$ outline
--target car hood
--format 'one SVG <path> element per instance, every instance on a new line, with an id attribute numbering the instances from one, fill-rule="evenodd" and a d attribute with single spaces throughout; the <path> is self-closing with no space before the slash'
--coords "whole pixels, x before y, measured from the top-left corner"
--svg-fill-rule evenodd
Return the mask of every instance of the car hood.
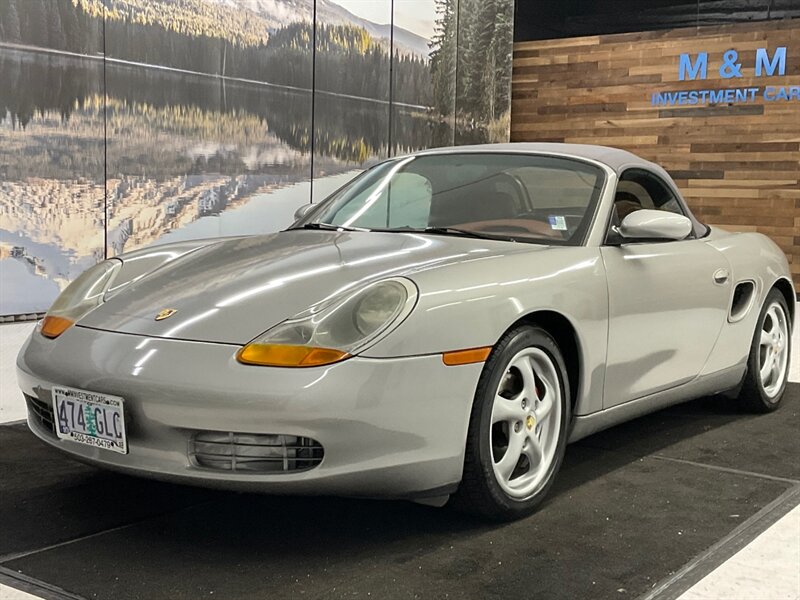
<path id="1" fill-rule="evenodd" d="M 350 232 L 295 230 L 269 235 L 225 240 L 202 247 L 162 266 L 120 291 L 81 320 L 79 326 L 156 337 L 235 344 L 245 344 L 264 331 L 312 306 L 346 290 L 385 277 L 411 274 L 420 270 L 438 268 L 470 258 L 530 251 L 541 247 L 499 241 L 408 233 Z M 156 322 L 155 316 L 165 308 L 176 311 L 168 318 Z"/>

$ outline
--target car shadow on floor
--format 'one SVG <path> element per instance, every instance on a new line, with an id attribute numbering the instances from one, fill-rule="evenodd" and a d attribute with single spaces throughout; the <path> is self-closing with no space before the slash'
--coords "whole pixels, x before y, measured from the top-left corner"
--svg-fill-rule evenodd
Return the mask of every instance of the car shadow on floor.
<path id="1" fill-rule="evenodd" d="M 760 421 L 775 435 L 775 429 L 786 428 L 785 442 L 791 444 L 791 432 L 797 430 L 797 406 L 800 402 L 800 386 L 796 386 L 787 402 L 794 410 L 783 407 L 779 412 L 766 415 L 754 415 L 742 411 L 734 401 L 721 396 L 703 398 L 656 412 L 598 433 L 569 446 L 558 477 L 546 500 L 548 504 L 558 502 L 560 497 L 585 484 L 645 458 L 669 454 L 668 449 L 679 448 L 676 458 L 685 460 L 706 459 L 699 450 L 702 438 L 710 437 L 709 443 L 718 449 L 717 437 L 735 443 L 741 452 L 751 458 L 748 464 L 738 465 L 741 470 L 759 470 L 758 457 L 764 440 L 752 433 L 753 423 Z M 338 539 L 344 531 L 351 535 L 358 530 L 367 535 L 378 535 L 387 539 L 418 534 L 479 531 L 496 526 L 449 508 L 442 510 L 405 501 L 325 497 L 272 496 L 255 493 L 238 493 L 170 485 L 179 489 L 189 498 L 195 493 L 199 502 L 224 506 L 225 528 L 238 543 L 247 531 L 268 526 L 274 536 L 323 535 Z M 125 478 L 126 486 L 145 485 L 169 485 L 146 482 L 120 475 L 113 476 Z M 793 452 L 786 452 L 787 470 L 791 470 Z"/>
<path id="2" fill-rule="evenodd" d="M 768 414 L 753 414 L 742 409 L 736 401 L 721 395 L 702 398 L 664 409 L 592 435 L 568 447 L 563 471 L 587 469 L 598 475 L 635 460 L 646 458 L 681 460 L 722 468 L 761 474 L 772 477 L 800 480 L 800 466 L 795 458 L 800 450 L 800 441 L 796 434 L 800 425 L 800 384 L 788 384 L 780 409 Z"/>
<path id="3" fill-rule="evenodd" d="M 787 448 L 782 453 L 784 464 L 778 465 L 776 477 L 800 476 L 795 470 L 796 443 L 792 442 L 799 423 L 797 407 L 800 403 L 800 385 L 787 392 L 786 405 L 780 411 L 767 415 L 753 415 L 742 411 L 734 401 L 721 396 L 704 398 L 662 410 L 601 432 L 569 446 L 560 472 L 543 505 L 555 505 L 574 490 L 634 463 L 656 456 L 684 460 L 745 471 L 761 471 L 760 462 L 765 453 L 763 429 Z M 297 539 L 326 537 L 329 541 L 363 537 L 388 541 L 405 537 L 461 535 L 471 531 L 476 533 L 499 527 L 449 508 L 443 510 L 400 501 L 375 501 L 355 499 L 263 496 L 256 494 L 237 494 L 222 501 L 228 509 L 225 527 L 229 527 L 236 545 L 252 530 L 267 530 L 278 539 L 287 536 Z M 735 444 L 737 453 L 748 458 L 745 463 L 729 465 L 713 456 L 715 451 Z"/>

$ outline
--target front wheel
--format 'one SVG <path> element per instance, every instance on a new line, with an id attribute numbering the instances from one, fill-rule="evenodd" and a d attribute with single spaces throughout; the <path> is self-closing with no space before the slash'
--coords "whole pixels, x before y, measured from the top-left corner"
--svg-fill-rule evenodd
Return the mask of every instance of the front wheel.
<path id="1" fill-rule="evenodd" d="M 747 371 L 738 398 L 741 405 L 748 410 L 761 413 L 770 412 L 778 408 L 785 389 L 790 361 L 791 341 L 789 310 L 784 296 L 776 289 L 772 289 L 767 296 L 759 316 L 748 359 Z"/>
<path id="2" fill-rule="evenodd" d="M 564 456 L 570 408 L 568 378 L 562 354 L 555 340 L 542 328 L 531 326 L 522 326 L 507 333 L 497 344 L 485 366 L 476 390 L 468 432 L 463 479 L 454 498 L 454 504 L 468 512 L 495 520 L 509 520 L 529 515 L 543 499 L 552 483 Z"/>

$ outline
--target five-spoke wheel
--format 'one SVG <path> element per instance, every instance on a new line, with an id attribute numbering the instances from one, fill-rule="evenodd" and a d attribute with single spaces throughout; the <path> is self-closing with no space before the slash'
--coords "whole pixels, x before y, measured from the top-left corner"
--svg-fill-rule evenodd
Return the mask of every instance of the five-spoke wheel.
<path id="1" fill-rule="evenodd" d="M 532 347 L 520 351 L 511 359 L 494 397 L 489 434 L 494 473 L 501 488 L 511 497 L 523 499 L 534 493 L 547 473 L 555 455 L 560 430 L 561 393 L 557 371 L 552 359 L 542 349 Z"/>
<path id="2" fill-rule="evenodd" d="M 562 353 L 557 343 L 547 331 L 537 326 L 524 325 L 507 332 L 495 346 L 482 372 L 473 404 L 467 440 L 463 478 L 453 502 L 467 511 L 498 520 L 514 519 L 531 513 L 547 492 L 563 459 L 571 404 L 568 375 Z"/>
<path id="3" fill-rule="evenodd" d="M 739 403 L 747 409 L 756 412 L 770 412 L 779 406 L 786 385 L 791 351 L 790 314 L 786 300 L 779 290 L 773 288 L 767 295 L 758 318 L 747 365 L 747 371 L 739 392 Z"/>
<path id="4" fill-rule="evenodd" d="M 759 374 L 765 394 L 771 398 L 775 397 L 782 388 L 786 377 L 789 351 L 789 328 L 787 315 L 783 306 L 778 302 L 773 302 L 768 308 L 762 323 L 759 341 Z"/>

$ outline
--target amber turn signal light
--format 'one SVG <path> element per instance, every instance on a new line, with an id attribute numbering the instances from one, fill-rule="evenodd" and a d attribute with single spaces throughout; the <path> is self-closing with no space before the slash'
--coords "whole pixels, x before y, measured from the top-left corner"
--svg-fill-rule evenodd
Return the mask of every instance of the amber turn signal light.
<path id="1" fill-rule="evenodd" d="M 272 344 L 262 344 L 254 343 L 246 346 L 237 352 L 236 358 L 241 363 L 253 365 L 284 367 L 310 367 L 331 364 L 348 358 L 349 354 L 340 350 L 307 346 Z"/>
<path id="2" fill-rule="evenodd" d="M 476 348 L 461 350 L 446 352 L 442 353 L 442 359 L 445 365 L 449 366 L 453 366 L 476 363 L 483 362 L 487 359 L 491 351 L 492 347 L 484 347 L 480 348 Z"/>
<path id="3" fill-rule="evenodd" d="M 52 316 L 45 316 L 41 325 L 41 332 L 43 336 L 53 339 L 60 335 L 75 323 L 73 321 L 64 317 Z"/>

